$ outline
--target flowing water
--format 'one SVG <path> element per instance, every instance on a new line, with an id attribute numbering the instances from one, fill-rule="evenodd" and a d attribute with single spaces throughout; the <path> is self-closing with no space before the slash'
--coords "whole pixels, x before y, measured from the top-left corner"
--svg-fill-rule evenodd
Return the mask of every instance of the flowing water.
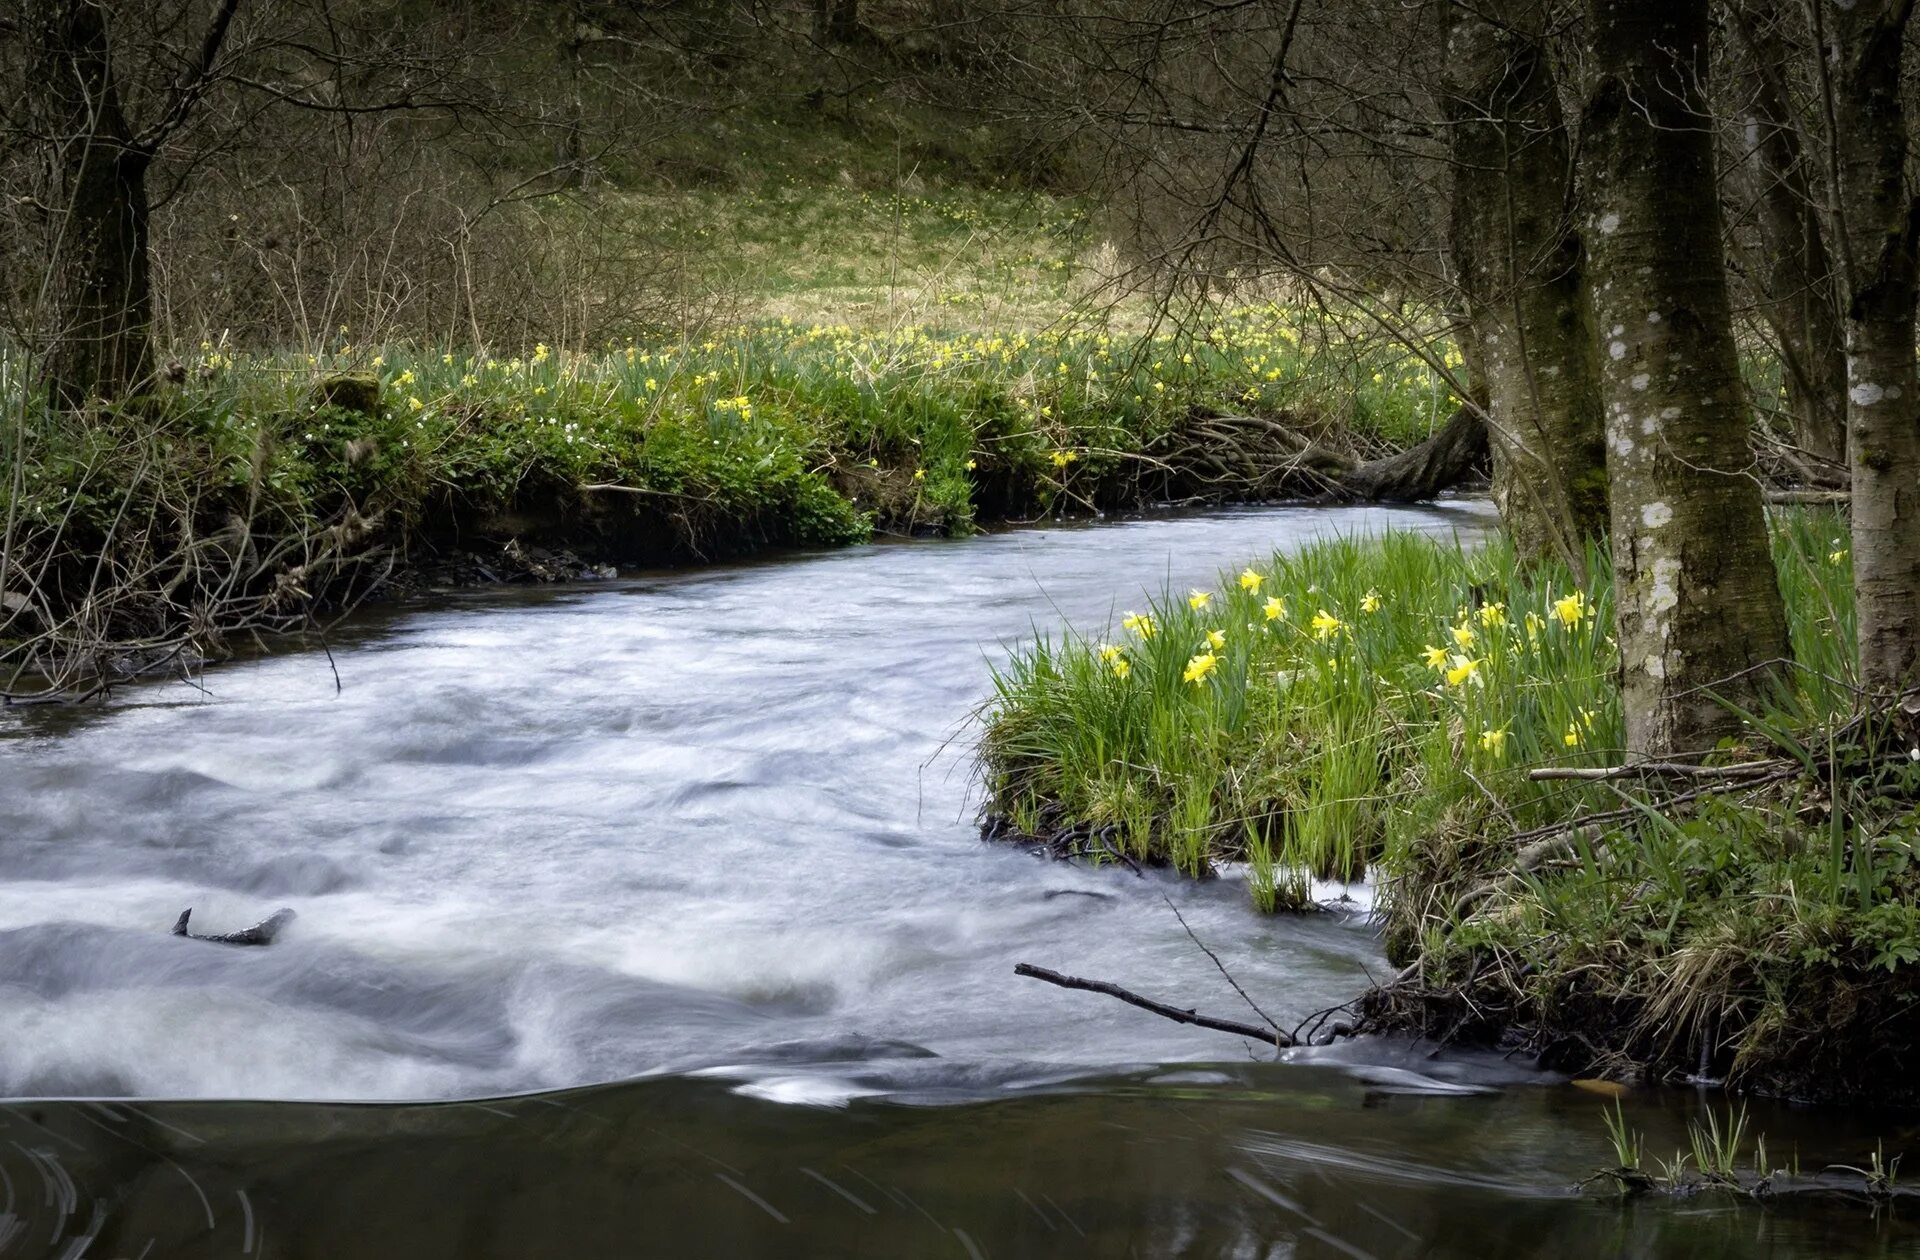
<path id="1" fill-rule="evenodd" d="M 1478 532 L 1485 512 L 1462 505 L 1436 510 L 1276 509 L 996 534 L 955 543 L 887 545 L 562 589 L 464 594 L 362 619 L 320 651 L 286 653 L 213 671 L 203 685 L 136 688 L 87 713 L 0 716 L 0 1097 L 34 1100 L 0 1106 L 0 1255 L 376 1255 L 1658 1254 L 1673 1240 L 1704 1254 L 1914 1254 L 1899 1216 L 1811 1188 L 1793 1210 L 1626 1211 L 1572 1193 L 1573 1182 L 1607 1161 L 1595 1099 L 1520 1066 L 1380 1042 L 1290 1056 L 1012 976 L 1018 960 L 1107 979 L 1230 1017 L 1251 1017 L 1173 910 L 1282 1024 L 1353 995 L 1383 963 L 1363 914 L 1260 918 L 1231 878 L 1203 884 L 1054 864 L 977 840 L 969 720 L 1007 643 L 1064 619 L 1093 631 L 1161 585 L 1211 585 L 1221 567 L 1331 531 Z M 1768 1134 L 1833 1158 L 1863 1159 L 1880 1122 L 1777 1111 Z M 232 949 L 166 935 L 187 906 L 197 931 L 235 931 L 286 905 L 300 916 L 270 949 Z M 1650 1133 L 1677 1132 L 1692 1096 L 1636 1099 Z M 1557 1230 L 1597 1231 L 1599 1250 L 1542 1249 Z"/>

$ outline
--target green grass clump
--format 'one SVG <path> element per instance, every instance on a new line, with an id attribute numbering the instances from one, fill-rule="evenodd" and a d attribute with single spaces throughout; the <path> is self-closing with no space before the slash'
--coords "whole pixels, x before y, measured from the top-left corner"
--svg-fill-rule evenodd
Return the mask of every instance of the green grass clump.
<path id="1" fill-rule="evenodd" d="M 1618 741 L 1619 718 L 1607 635 L 1611 591 L 1604 579 L 1584 587 L 1563 567 L 1522 576 L 1503 540 L 1477 549 L 1391 533 L 1378 539 L 1326 541 L 1249 567 L 1212 592 L 1171 593 L 1095 641 L 1070 634 L 1022 649 L 999 674 L 984 747 L 995 807 L 1034 831 L 1048 826 L 1120 824 L 1133 855 L 1195 872 L 1215 860 L 1246 860 L 1261 905 L 1300 904 L 1311 874 L 1356 876 L 1387 848 L 1412 845 L 1458 802 L 1487 790 L 1519 821 L 1557 809 L 1547 792 L 1526 782 L 1523 767 L 1549 760 L 1596 764 Z"/>

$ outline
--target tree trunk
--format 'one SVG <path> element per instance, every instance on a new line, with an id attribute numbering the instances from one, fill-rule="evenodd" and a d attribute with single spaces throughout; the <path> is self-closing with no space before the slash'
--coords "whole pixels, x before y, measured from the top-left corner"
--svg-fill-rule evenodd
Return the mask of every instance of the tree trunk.
<path id="1" fill-rule="evenodd" d="M 1590 0 L 1594 77 L 1586 108 L 1584 134 L 1591 309 L 1605 412 L 1619 649 L 1628 747 L 1641 755 L 1686 754 L 1708 748 L 1740 723 L 1709 691 L 1740 703 L 1755 700 L 1772 663 L 1788 653 L 1783 612 L 1747 436 L 1748 417 L 1732 328 L 1710 120 L 1705 103 L 1709 0 Z"/>
<path id="2" fill-rule="evenodd" d="M 824 44 L 849 44 L 855 42 L 859 33 L 858 0 L 815 0 L 815 38 Z"/>
<path id="3" fill-rule="evenodd" d="M 1606 532 L 1607 482 L 1603 425 L 1584 305 L 1582 247 L 1568 220 L 1570 153 L 1555 77 L 1537 36 L 1546 16 L 1537 0 L 1493 0 L 1472 12 L 1449 2 L 1448 89 L 1453 164 L 1452 247 L 1487 388 L 1488 437 L 1494 454 L 1494 497 L 1519 554 L 1533 560 L 1554 552 L 1577 564 L 1584 542 Z"/>
<path id="4" fill-rule="evenodd" d="M 1920 382 L 1915 371 L 1916 235 L 1920 230 L 1920 206 L 1906 180 L 1908 133 L 1901 96 L 1902 45 L 1915 0 L 1861 0 L 1850 6 L 1820 4 L 1813 11 L 1821 39 L 1832 108 L 1838 231 L 1846 295 L 1849 454 L 1852 480 L 1852 536 L 1862 684 L 1885 692 L 1913 684 L 1920 641 Z"/>
<path id="5" fill-rule="evenodd" d="M 1483 468 L 1488 454 L 1488 437 L 1485 423 L 1471 407 L 1459 407 L 1442 427 L 1422 442 L 1401 452 L 1365 463 L 1347 472 L 1334 474 L 1335 488 L 1326 496 L 1331 499 L 1408 503 L 1431 500 Z"/>
<path id="6" fill-rule="evenodd" d="M 1814 203 L 1805 149 L 1783 78 L 1783 69 L 1794 61 L 1794 51 L 1774 28 L 1778 21 L 1737 5 L 1732 14 L 1743 48 L 1740 96 L 1744 102 L 1741 197 L 1754 206 L 1757 241 L 1748 264 L 1761 312 L 1780 346 L 1796 446 L 1836 473 L 1845 460 L 1846 360 L 1840 306 L 1826 244 Z"/>
<path id="7" fill-rule="evenodd" d="M 72 409 L 96 399 L 120 399 L 144 386 L 151 376 L 151 285 L 149 263 L 149 208 L 146 180 L 152 154 L 136 144 L 122 107 L 113 68 L 104 7 L 89 0 L 51 0 L 40 7 L 41 84 L 56 139 L 59 187 L 50 253 L 53 281 L 43 378 L 55 403 Z"/>

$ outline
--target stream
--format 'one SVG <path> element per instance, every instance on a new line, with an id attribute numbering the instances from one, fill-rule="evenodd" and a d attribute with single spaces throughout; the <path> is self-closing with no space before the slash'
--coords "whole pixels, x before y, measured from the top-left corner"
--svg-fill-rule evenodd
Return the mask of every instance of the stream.
<path id="1" fill-rule="evenodd" d="M 327 645 L 230 664 L 189 685 L 136 686 L 87 711 L 0 714 L 0 1098 L 0 1209 L 0 1256 L 213 1256 L 1766 1255 L 1920 1255 L 1899 1203 L 1875 1206 L 1813 1173 L 1906 1135 L 1884 1117 L 1755 1105 L 1752 1125 L 1805 1158 L 1806 1186 L 1765 1209 L 1729 1200 L 1623 1205 L 1573 1185 L 1610 1161 L 1598 1097 L 1515 1061 L 1372 1040 L 1288 1055 L 1013 976 L 1016 961 L 1104 979 L 1232 1019 L 1251 1015 L 1187 929 L 1284 1025 L 1354 995 L 1385 965 L 1356 886 L 1347 912 L 1260 917 L 1236 878 L 1201 883 L 1053 863 L 978 840 L 971 718 L 1007 645 L 1065 621 L 1094 633 L 1162 586 L 1214 585 L 1222 569 L 1323 534 L 1402 529 L 1472 537 L 1490 520 L 1483 504 L 1430 509 L 1276 508 L 992 533 L 957 542 L 888 544 L 557 588 L 447 593 L 354 618 Z M 1636 1090 L 1626 1109 L 1663 1156 L 1710 1097 Z M 299 916 L 270 949 L 223 948 L 166 934 L 187 906 L 199 932 L 243 929 L 285 905 Z"/>

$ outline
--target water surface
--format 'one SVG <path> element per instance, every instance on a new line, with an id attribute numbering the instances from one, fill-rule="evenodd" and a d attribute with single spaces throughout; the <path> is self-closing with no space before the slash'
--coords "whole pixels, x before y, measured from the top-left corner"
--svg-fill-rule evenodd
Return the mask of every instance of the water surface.
<path id="1" fill-rule="evenodd" d="M 977 840 L 968 721 L 1007 645 L 1064 619 L 1094 631 L 1162 585 L 1210 585 L 1220 569 L 1319 535 L 1405 527 L 1445 536 L 1484 528 L 1483 508 L 1265 510 L 998 534 L 952 543 L 879 546 L 567 589 L 465 593 L 362 618 L 331 646 L 222 667 L 192 687 L 138 687 L 81 714 L 0 715 L 0 1098 L 0 1212 L 0 1260 L 24 1257 L 1154 1256 L 1803 1256 L 1920 1254 L 1905 1201 L 1875 1206 L 1824 1166 L 1911 1140 L 1898 1117 L 1756 1106 L 1752 1125 L 1806 1175 L 1765 1208 L 1722 1197 L 1622 1205 L 1576 1186 L 1610 1159 L 1596 1097 L 1514 1062 L 1378 1040 L 1288 1055 L 1012 976 L 1017 960 L 1110 980 L 1239 1019 L 1249 1016 L 1167 902 L 1283 1023 L 1352 996 L 1383 963 L 1364 916 L 1260 917 L 1233 879 L 1197 883 L 1056 864 Z M 1635 1092 L 1625 1107 L 1655 1156 L 1676 1151 L 1709 1095 Z M 270 949 L 229 949 L 165 935 L 184 906 L 203 932 L 242 928 L 285 904 L 300 917 Z"/>

